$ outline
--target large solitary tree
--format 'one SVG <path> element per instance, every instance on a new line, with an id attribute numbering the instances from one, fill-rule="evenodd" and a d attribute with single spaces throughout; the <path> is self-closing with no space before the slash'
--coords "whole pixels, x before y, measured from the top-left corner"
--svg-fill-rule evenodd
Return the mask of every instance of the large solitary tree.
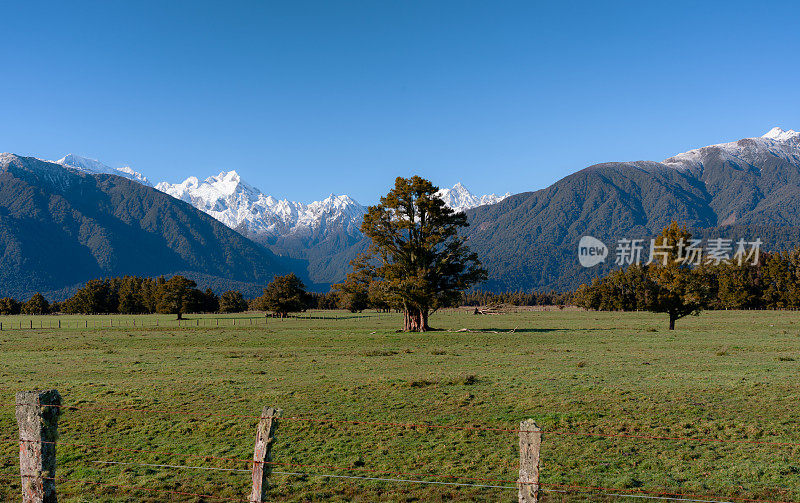
<path id="1" fill-rule="evenodd" d="M 392 190 L 380 200 L 380 204 L 369 207 L 360 230 L 372 240 L 367 256 L 353 263 L 354 267 L 378 281 L 388 304 L 404 312 L 404 330 L 421 332 L 429 329 L 428 318 L 436 309 L 457 303 L 462 291 L 487 277 L 475 253 L 470 251 L 458 230 L 468 225 L 466 215 L 448 208 L 437 193 L 439 189 L 430 182 L 418 176 L 407 178 L 398 177 Z"/>
<path id="2" fill-rule="evenodd" d="M 681 227 L 674 220 L 655 240 L 656 245 L 661 247 L 663 254 L 659 260 L 649 265 L 648 274 L 652 284 L 646 293 L 645 306 L 650 311 L 667 313 L 669 317 L 669 330 L 674 330 L 676 320 L 692 314 L 697 314 L 708 304 L 710 296 L 710 287 L 705 268 L 701 265 L 694 267 L 688 263 L 686 248 L 691 239 L 691 234 L 685 226 Z"/>

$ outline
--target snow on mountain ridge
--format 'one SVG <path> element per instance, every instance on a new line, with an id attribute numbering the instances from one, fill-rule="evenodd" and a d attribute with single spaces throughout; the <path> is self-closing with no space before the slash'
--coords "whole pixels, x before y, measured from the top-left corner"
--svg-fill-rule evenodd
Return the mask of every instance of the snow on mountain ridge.
<path id="1" fill-rule="evenodd" d="M 789 141 L 793 139 L 800 139 L 800 133 L 793 130 L 784 130 L 779 127 L 775 127 L 761 137 L 781 142 L 785 142 Z"/>
<path id="2" fill-rule="evenodd" d="M 81 157 L 74 154 L 68 154 L 54 163 L 91 174 L 111 174 L 124 177 L 142 184 L 148 186 L 152 187 L 152 185 L 146 177 L 127 166 L 120 168 L 113 168 L 106 165 L 97 160 Z"/>
<path id="3" fill-rule="evenodd" d="M 759 154 L 763 156 L 765 152 L 788 161 L 800 158 L 800 133 L 792 130 L 786 131 L 779 127 L 775 127 L 760 137 L 747 138 L 736 141 L 711 145 L 688 151 L 671 157 L 661 163 L 676 169 L 686 170 L 702 169 L 702 157 L 710 150 L 716 150 L 722 156 L 733 161 L 749 163 L 745 158 L 756 158 Z"/>
<path id="4" fill-rule="evenodd" d="M 189 203 L 212 216 L 229 227 L 238 229 L 249 235 L 261 235 L 283 236 L 339 224 L 350 234 L 355 235 L 358 231 L 361 219 L 366 209 L 348 196 L 344 195 L 338 196 L 332 194 L 324 200 L 305 204 L 284 199 L 279 200 L 242 181 L 240 176 L 234 171 L 228 171 L 208 178 L 201 182 L 195 177 L 189 177 L 184 182 L 177 184 L 162 182 L 156 185 L 156 189 Z"/>
<path id="5" fill-rule="evenodd" d="M 445 203 L 449 207 L 457 211 L 464 211 L 478 206 L 497 203 L 510 196 L 510 191 L 500 197 L 494 194 L 479 196 L 474 195 L 460 182 L 455 184 L 452 188 L 448 188 L 440 189 L 437 194 Z"/>
<path id="6" fill-rule="evenodd" d="M 230 227 L 255 236 L 283 236 L 310 233 L 314 231 L 342 228 L 351 236 L 359 236 L 360 227 L 366 208 L 348 196 L 331 194 L 325 199 L 305 204 L 284 199 L 278 200 L 241 180 L 237 172 L 227 171 L 201 181 L 191 176 L 179 184 L 160 183 L 154 188 L 189 203 Z M 440 190 L 437 194 L 442 197 L 446 204 L 458 212 L 481 205 L 499 202 L 511 193 L 500 196 L 493 194 L 478 196 L 471 194 L 460 182 L 452 188 Z"/>
<path id="7" fill-rule="evenodd" d="M 331 194 L 325 199 L 305 204 L 284 199 L 279 200 L 262 192 L 257 188 L 245 182 L 235 170 L 221 172 L 204 180 L 191 176 L 176 184 L 161 182 L 155 185 L 156 189 L 188 203 L 215 218 L 227 226 L 238 230 L 247 236 L 272 236 L 307 235 L 317 232 L 342 229 L 350 236 L 360 236 L 360 224 L 367 209 L 349 196 Z M 69 154 L 55 162 L 62 166 L 92 174 L 114 174 L 153 187 L 147 178 L 129 167 L 112 168 L 97 160 Z M 510 195 L 510 193 L 500 196 L 493 194 L 475 196 L 460 182 L 449 188 L 440 189 L 437 193 L 447 205 L 457 211 L 462 211 L 482 205 L 497 203 Z"/>

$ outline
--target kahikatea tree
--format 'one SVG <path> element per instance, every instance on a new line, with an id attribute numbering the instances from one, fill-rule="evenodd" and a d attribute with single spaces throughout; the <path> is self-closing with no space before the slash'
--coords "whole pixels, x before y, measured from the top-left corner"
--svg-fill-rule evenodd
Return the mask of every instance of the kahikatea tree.
<path id="1" fill-rule="evenodd" d="M 246 311 L 248 308 L 248 304 L 240 291 L 234 291 L 230 290 L 223 293 L 219 299 L 219 311 L 223 313 L 237 313 Z"/>
<path id="2" fill-rule="evenodd" d="M 23 314 L 34 315 L 39 315 L 48 314 L 50 311 L 50 306 L 48 302 L 41 293 L 36 293 L 23 305 L 21 310 Z"/>
<path id="3" fill-rule="evenodd" d="M 0 298 L 0 315 L 15 315 L 21 313 L 21 306 L 19 302 L 15 299 L 10 297 Z"/>
<path id="4" fill-rule="evenodd" d="M 308 297 L 303 282 L 293 273 L 283 276 L 276 276 L 267 286 L 264 290 L 263 295 L 257 299 L 254 304 L 256 308 L 273 312 L 283 318 L 289 313 L 304 311 L 308 304 Z"/>
<path id="5" fill-rule="evenodd" d="M 176 314 L 178 320 L 183 319 L 183 313 L 192 311 L 197 302 L 197 298 L 193 291 L 196 286 L 195 282 L 179 275 L 177 275 L 160 284 L 158 292 L 158 301 L 157 310 L 159 313 L 172 314 Z"/>
<path id="6" fill-rule="evenodd" d="M 380 200 L 380 204 L 370 207 L 364 218 L 361 230 L 372 242 L 367 257 L 354 262 L 354 269 L 360 269 L 380 282 L 390 305 L 404 312 L 404 331 L 428 331 L 428 315 L 440 307 L 451 305 L 459 300 L 462 291 L 487 277 L 475 253 L 471 252 L 459 234 L 460 229 L 468 225 L 465 214 L 451 210 L 437 194 L 438 187 L 417 175 L 409 179 L 398 177 L 392 190 Z"/>
<path id="7" fill-rule="evenodd" d="M 119 302 L 116 294 L 113 289 L 109 280 L 94 279 L 89 281 L 70 298 L 65 303 L 64 307 L 67 312 L 73 314 L 79 313 L 86 314 L 108 313 L 117 312 Z"/>
<path id="8" fill-rule="evenodd" d="M 691 314 L 698 314 L 708 303 L 710 296 L 710 284 L 705 269 L 702 265 L 693 268 L 686 259 L 685 250 L 690 242 L 691 234 L 685 227 L 681 227 L 674 221 L 655 239 L 655 245 L 661 247 L 662 256 L 648 266 L 648 275 L 652 283 L 651 288 L 647 289 L 647 297 L 644 301 L 644 307 L 650 311 L 667 313 L 669 317 L 669 329 L 674 330 L 676 320 Z"/>
<path id="9" fill-rule="evenodd" d="M 203 312 L 216 312 L 220 311 L 220 300 L 218 296 L 209 288 L 207 288 L 204 293 L 203 306 Z M 245 301 L 245 310 L 247 306 Z"/>
<path id="10" fill-rule="evenodd" d="M 351 313 L 360 312 L 369 307 L 369 286 L 372 279 L 368 272 L 368 269 L 356 267 L 353 271 L 347 274 L 346 279 L 343 283 L 333 285 L 332 289 L 336 294 L 340 308 L 349 310 Z M 363 256 L 359 256 L 354 260 L 354 264 L 360 262 Z"/>

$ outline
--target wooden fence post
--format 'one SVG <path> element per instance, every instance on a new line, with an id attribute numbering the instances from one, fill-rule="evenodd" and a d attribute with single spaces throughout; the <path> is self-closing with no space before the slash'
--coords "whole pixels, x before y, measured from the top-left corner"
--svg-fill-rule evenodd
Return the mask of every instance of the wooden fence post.
<path id="1" fill-rule="evenodd" d="M 15 411 L 20 433 L 20 469 L 23 503 L 57 503 L 55 483 L 57 424 L 60 413 L 61 397 L 55 389 L 47 391 L 30 391 L 17 393 Z"/>
<path id="2" fill-rule="evenodd" d="M 274 442 L 275 432 L 278 426 L 278 419 L 281 415 L 281 410 L 271 407 L 264 407 L 257 429 L 255 441 L 252 474 L 252 491 L 250 501 L 252 503 L 262 503 L 267 501 L 268 478 L 272 470 L 271 459 L 271 447 Z"/>
<path id="3" fill-rule="evenodd" d="M 540 450 L 542 439 L 542 434 L 541 430 L 531 418 L 521 422 L 519 430 L 520 464 L 518 486 L 518 503 L 538 503 Z"/>

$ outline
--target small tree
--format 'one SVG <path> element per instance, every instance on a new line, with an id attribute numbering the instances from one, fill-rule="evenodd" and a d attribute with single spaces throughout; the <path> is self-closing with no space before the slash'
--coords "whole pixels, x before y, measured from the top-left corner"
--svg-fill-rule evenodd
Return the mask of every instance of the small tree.
<path id="1" fill-rule="evenodd" d="M 304 311 L 307 305 L 307 296 L 304 283 L 293 273 L 283 276 L 276 276 L 270 284 L 265 288 L 262 296 L 257 300 L 256 305 L 258 309 L 271 311 L 283 318 L 290 313 Z"/>
<path id="2" fill-rule="evenodd" d="M 218 296 L 209 288 L 207 288 L 204 293 L 203 306 L 203 311 L 206 312 L 211 313 L 220 311 L 220 300 Z"/>
<path id="3" fill-rule="evenodd" d="M 39 315 L 48 314 L 50 310 L 48 301 L 45 298 L 41 293 L 35 293 L 22 307 L 22 313 L 30 315 Z"/>
<path id="4" fill-rule="evenodd" d="M 437 194 L 439 188 L 417 175 L 409 179 L 398 177 L 392 190 L 380 200 L 380 204 L 370 207 L 364 218 L 361 230 L 371 241 L 368 257 L 353 262 L 354 270 L 365 269 L 367 275 L 380 281 L 389 305 L 401 309 L 404 314 L 404 331 L 428 331 L 428 318 L 430 313 L 441 307 L 451 305 L 459 299 L 462 291 L 486 278 L 486 272 L 481 266 L 476 254 L 470 251 L 463 237 L 459 236 L 459 230 L 468 225 L 466 215 L 448 208 Z"/>
<path id="5" fill-rule="evenodd" d="M 351 312 L 361 312 L 369 306 L 369 286 L 372 279 L 367 273 L 365 269 L 361 268 L 347 274 L 345 282 L 340 284 L 333 285 L 333 289 L 338 297 L 339 307 L 349 310 Z"/>
<path id="6" fill-rule="evenodd" d="M 0 299 L 0 314 L 5 315 L 16 315 L 21 313 L 21 306 L 19 302 L 13 298 L 9 297 L 4 298 Z"/>
<path id="7" fill-rule="evenodd" d="M 158 303 L 157 310 L 159 313 L 172 314 L 176 314 L 178 320 L 183 319 L 183 314 L 192 310 L 198 300 L 193 294 L 193 290 L 196 286 L 195 282 L 179 275 L 171 278 L 160 285 L 158 295 Z"/>
<path id="8" fill-rule="evenodd" d="M 225 291 L 219 299 L 219 311 L 225 313 L 237 313 L 245 311 L 248 309 L 248 304 L 240 291 Z"/>
<path id="9" fill-rule="evenodd" d="M 687 245 L 692 236 L 685 227 L 680 227 L 674 220 L 656 239 L 656 246 L 665 246 L 667 258 L 649 265 L 648 272 L 652 285 L 648 292 L 644 304 L 649 311 L 667 313 L 669 317 L 669 330 L 674 330 L 676 320 L 689 315 L 698 314 L 707 304 L 709 300 L 709 283 L 704 267 L 698 267 L 694 269 L 689 265 L 682 262 L 685 257 L 681 253 L 681 248 Z"/>

